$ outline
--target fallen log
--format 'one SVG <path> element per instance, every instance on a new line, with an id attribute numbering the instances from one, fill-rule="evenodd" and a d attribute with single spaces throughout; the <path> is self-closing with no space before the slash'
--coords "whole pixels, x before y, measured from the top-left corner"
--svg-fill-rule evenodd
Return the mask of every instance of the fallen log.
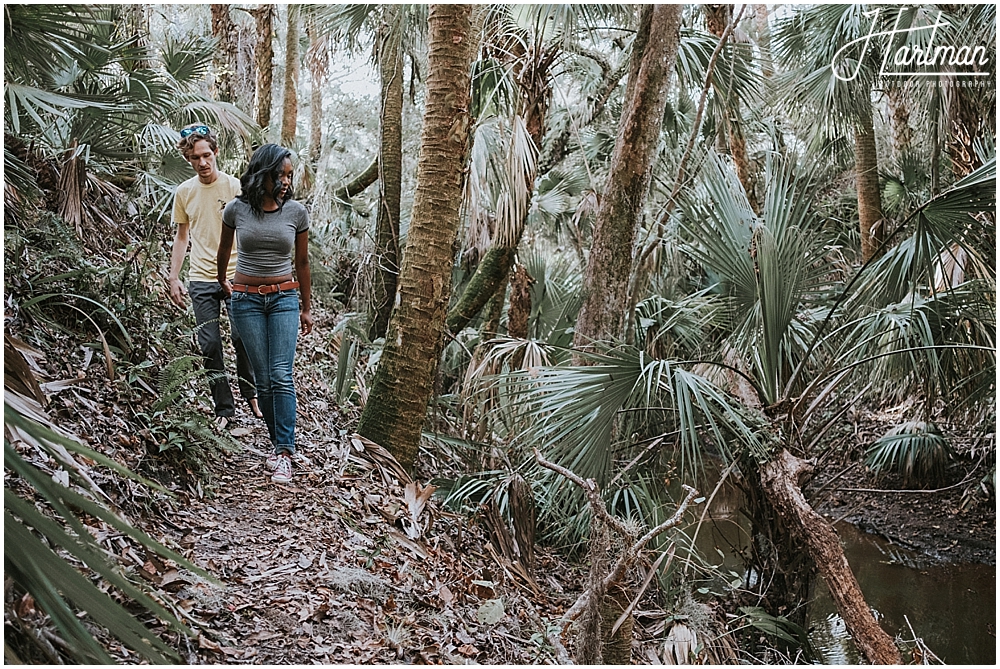
<path id="1" fill-rule="evenodd" d="M 811 471 L 811 464 L 784 451 L 761 468 L 761 483 L 770 503 L 782 519 L 805 544 L 809 553 L 826 582 L 839 613 L 853 639 L 868 661 L 873 664 L 901 664 L 901 655 L 893 640 L 876 622 L 845 556 L 838 537 L 832 526 L 809 505 L 801 491 L 802 478 Z"/>

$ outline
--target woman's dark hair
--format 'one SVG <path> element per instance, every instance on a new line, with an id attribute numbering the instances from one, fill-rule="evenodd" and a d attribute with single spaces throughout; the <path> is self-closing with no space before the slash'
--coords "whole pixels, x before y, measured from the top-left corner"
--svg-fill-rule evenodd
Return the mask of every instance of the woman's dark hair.
<path id="1" fill-rule="evenodd" d="M 239 199 L 248 204 L 253 212 L 259 216 L 263 214 L 263 201 L 267 188 L 266 183 L 270 178 L 272 190 L 270 196 L 282 207 L 285 201 L 293 198 L 291 187 L 283 199 L 279 197 L 281 186 L 279 180 L 285 158 L 291 158 L 291 152 L 287 149 L 278 145 L 269 143 L 261 146 L 253 152 L 249 165 L 240 179 L 242 190 Z"/>

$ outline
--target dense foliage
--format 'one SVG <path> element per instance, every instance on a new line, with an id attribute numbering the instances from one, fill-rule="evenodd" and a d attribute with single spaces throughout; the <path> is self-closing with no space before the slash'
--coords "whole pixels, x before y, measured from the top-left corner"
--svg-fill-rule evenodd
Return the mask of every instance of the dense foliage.
<path id="1" fill-rule="evenodd" d="M 389 448 L 455 510 L 477 512 L 492 504 L 513 527 L 523 521 L 525 489 L 539 540 L 578 555 L 595 527 L 583 490 L 538 463 L 534 451 L 598 485 L 609 511 L 642 527 L 661 524 L 679 500 L 664 478 L 715 488 L 718 469 L 750 476 L 783 448 L 803 457 L 830 456 L 828 437 L 845 419 L 875 408 L 900 407 L 898 424 L 875 441 L 843 448 L 834 457 L 862 462 L 887 485 L 934 486 L 961 469 L 969 503 L 995 492 L 996 308 L 995 5 L 780 7 L 685 6 L 650 181 L 641 209 L 616 333 L 585 351 L 573 349 L 588 262 L 628 91 L 638 12 L 625 5 L 496 5 L 472 13 L 475 39 L 468 120 L 469 147 L 457 239 L 441 241 L 445 257 L 454 246 L 447 317 L 436 325 L 433 389 L 422 438 L 405 452 Z M 299 355 L 322 362 L 330 403 L 356 418 L 369 399 L 389 325 L 374 328 L 382 270 L 407 264 L 386 256 L 385 199 L 376 179 L 387 183 L 384 90 L 401 96 L 395 229 L 388 232 L 394 252 L 428 253 L 405 244 L 413 219 L 428 70 L 426 6 L 266 6 L 275 27 L 258 34 L 262 9 L 241 5 L 31 5 L 4 6 L 5 474 L 5 571 L 48 612 L 66 648 L 43 647 L 47 660 L 110 661 L 78 610 L 151 662 L 180 659 L 174 647 L 189 630 L 130 574 L 111 565 L 78 518 L 99 516 L 157 555 L 200 569 L 126 523 L 81 462 L 138 477 L 64 431 L 31 370 L 32 350 L 64 352 L 71 375 L 99 360 L 134 446 L 151 456 L 141 484 L 172 470 L 208 485 L 214 454 L 234 444 L 213 430 L 204 406 L 205 381 L 190 348 L 193 319 L 171 310 L 164 288 L 173 189 L 191 173 L 174 147 L 180 126 L 200 120 L 220 131 L 222 170 L 239 175 L 253 145 L 284 138 L 296 156 L 296 193 L 310 207 L 313 298 L 328 313 L 326 346 Z M 901 49 L 929 48 L 933 23 L 938 44 L 987 45 L 976 78 L 955 65 L 939 76 L 886 76 L 883 64 Z M 654 541 L 660 550 L 678 546 L 690 570 L 668 561 L 659 574 L 663 600 L 682 607 L 699 585 L 720 580 L 681 528 Z M 768 578 L 719 592 L 756 629 L 783 648 L 800 644 L 794 621 L 765 610 Z M 379 87 L 379 58 L 402 63 L 403 88 Z M 874 28 L 898 31 L 868 50 L 844 49 Z M 274 92 L 254 55 L 265 39 L 273 52 Z M 269 126 L 260 127 L 259 99 L 273 99 Z M 750 561 L 763 570 L 771 554 L 760 544 Z M 849 82 L 834 76 L 837 61 L 858 76 Z M 220 33 L 218 8 L 226 8 L 231 23 Z"/>

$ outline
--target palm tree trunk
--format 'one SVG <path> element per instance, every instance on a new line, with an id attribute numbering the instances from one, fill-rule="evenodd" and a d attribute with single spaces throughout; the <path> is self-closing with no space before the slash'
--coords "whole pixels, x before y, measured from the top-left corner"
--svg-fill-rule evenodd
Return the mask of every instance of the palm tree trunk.
<path id="1" fill-rule="evenodd" d="M 878 171 L 878 164 L 872 113 L 868 110 L 859 116 L 859 124 L 855 130 L 855 161 L 860 234 L 861 238 L 862 262 L 866 262 L 874 255 L 884 239 Z"/>
<path id="2" fill-rule="evenodd" d="M 322 102 L 322 93 L 327 70 L 328 51 L 327 46 L 328 42 L 325 36 L 321 36 L 314 20 L 310 19 L 307 28 L 310 44 L 307 54 L 307 60 L 310 78 L 310 132 L 307 150 L 307 157 L 314 172 L 318 168 L 322 146 L 322 121 L 323 117 Z"/>
<path id="3" fill-rule="evenodd" d="M 334 192 L 334 198 L 340 200 L 346 200 L 364 191 L 378 179 L 379 167 L 379 160 L 377 156 L 365 169 L 365 170 L 350 181 L 337 188 Z"/>
<path id="4" fill-rule="evenodd" d="M 771 51 L 770 40 L 770 31 L 768 19 L 768 10 L 766 4 L 754 4 L 754 15 L 758 38 L 758 44 L 762 54 L 761 59 L 762 74 L 766 79 L 770 79 L 774 75 Z"/>
<path id="5" fill-rule="evenodd" d="M 760 207 L 756 195 L 756 175 L 753 170 L 747 153 L 745 137 L 742 129 L 740 112 L 738 103 L 724 100 L 723 104 L 725 111 L 723 127 L 725 128 L 729 152 L 733 158 L 739 180 L 743 187 L 752 210 L 759 213 Z M 732 20 L 732 11 L 733 5 L 702 5 L 706 15 L 706 23 L 711 33 L 721 39 L 728 25 Z"/>
<path id="6" fill-rule="evenodd" d="M 358 432 L 388 449 L 405 469 L 413 467 L 442 346 L 460 216 L 465 166 L 468 158 L 470 121 L 469 116 L 470 70 L 478 32 L 473 32 L 472 5 L 431 5 L 429 12 L 429 47 L 426 104 L 418 165 L 417 184 L 411 222 L 399 278 L 397 305 L 390 320 L 387 340 L 371 386 L 369 397 L 359 421 Z"/>
<path id="7" fill-rule="evenodd" d="M 233 102 L 233 77 L 236 67 L 237 57 L 234 37 L 235 29 L 230 13 L 228 4 L 211 4 L 212 34 L 218 41 L 218 46 L 213 57 L 216 75 L 215 85 L 216 91 L 216 96 L 221 102 Z"/>
<path id="8" fill-rule="evenodd" d="M 379 178 L 381 187 L 375 235 L 375 272 L 372 298 L 369 308 L 369 338 L 374 340 L 386 333 L 396 291 L 399 262 L 399 228 L 402 170 L 402 120 L 403 98 L 402 19 L 405 9 L 400 5 L 384 5 L 385 16 L 380 28 L 378 59 L 380 68 L 382 111 L 379 162 Z"/>
<path id="9" fill-rule="evenodd" d="M 300 5 L 288 5 L 286 41 L 286 52 L 285 71 L 283 91 L 283 110 L 280 140 L 281 145 L 289 147 L 295 143 L 298 108 L 296 85 L 298 70 L 298 58 L 299 24 Z"/>
<path id="10" fill-rule="evenodd" d="M 255 58 L 256 74 L 254 115 L 259 127 L 265 129 L 269 126 L 271 116 L 273 69 L 273 27 L 274 5 L 265 4 L 251 11 L 255 21 L 256 31 Z"/>
<path id="11" fill-rule="evenodd" d="M 583 281 L 583 301 L 574 336 L 574 348 L 591 349 L 594 341 L 620 338 L 623 334 L 628 281 L 631 274 L 635 239 L 650 184 L 652 166 L 658 144 L 670 75 L 677 53 L 682 7 L 675 5 L 645 5 L 636 39 L 642 50 L 634 53 L 629 89 L 612 158 L 607 186 L 596 216 L 592 246 Z"/>

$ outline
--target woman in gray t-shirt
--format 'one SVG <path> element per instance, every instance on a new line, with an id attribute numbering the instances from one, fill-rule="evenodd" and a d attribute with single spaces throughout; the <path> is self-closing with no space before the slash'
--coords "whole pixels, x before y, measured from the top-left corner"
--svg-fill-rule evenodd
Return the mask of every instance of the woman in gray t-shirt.
<path id="1" fill-rule="evenodd" d="M 267 460 L 267 467 L 273 471 L 272 482 L 291 483 L 292 471 L 291 457 L 295 452 L 296 398 L 293 377 L 293 364 L 299 327 L 305 335 L 313 329 L 310 308 L 310 276 L 308 260 L 308 213 L 302 204 L 292 199 L 292 167 L 290 151 L 275 144 L 265 144 L 255 151 L 241 181 L 242 193 L 225 207 L 218 259 L 218 281 L 231 297 L 230 317 L 241 334 L 255 374 L 259 402 L 274 450 Z M 231 284 L 225 277 L 234 235 L 239 249 L 234 280 Z"/>

